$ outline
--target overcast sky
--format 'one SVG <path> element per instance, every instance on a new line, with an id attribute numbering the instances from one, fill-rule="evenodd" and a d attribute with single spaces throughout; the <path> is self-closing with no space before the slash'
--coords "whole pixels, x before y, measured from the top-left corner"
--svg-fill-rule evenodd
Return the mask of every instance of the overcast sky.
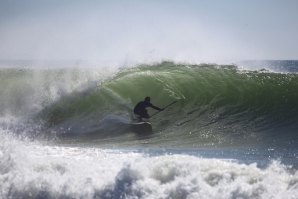
<path id="1" fill-rule="evenodd" d="M 292 0 L 175 0 L 124 0 L 120 1 L 108 0 L 104 1 L 94 0 L 0 0 L 0 59 L 40 59 L 55 60 L 59 59 L 84 60 L 92 60 L 104 63 L 111 63 L 135 61 L 155 61 L 162 60 L 185 61 L 193 62 L 203 60 L 213 61 L 222 60 L 264 59 L 298 59 L 298 0 Z"/>

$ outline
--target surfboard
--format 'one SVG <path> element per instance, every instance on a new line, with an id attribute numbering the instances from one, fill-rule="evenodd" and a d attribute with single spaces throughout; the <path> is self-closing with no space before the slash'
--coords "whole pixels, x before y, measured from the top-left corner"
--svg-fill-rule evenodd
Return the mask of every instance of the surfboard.
<path id="1" fill-rule="evenodd" d="M 140 133 L 150 133 L 154 132 L 152 130 L 152 126 L 150 122 L 135 122 L 137 123 L 132 123 L 131 122 L 130 127 L 133 132 Z"/>

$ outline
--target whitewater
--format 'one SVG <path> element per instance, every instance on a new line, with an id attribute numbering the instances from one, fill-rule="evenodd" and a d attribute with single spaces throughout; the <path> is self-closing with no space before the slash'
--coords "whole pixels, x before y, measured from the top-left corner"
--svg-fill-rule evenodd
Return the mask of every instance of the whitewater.
<path id="1" fill-rule="evenodd" d="M 51 69 L 18 66 L 19 62 L 0 69 L 0 198 L 101 198 L 105 199 L 128 198 L 183 198 L 187 199 L 208 198 L 298 198 L 298 133 L 298 61 L 244 61 L 228 65 L 216 64 L 194 64 L 166 62 L 136 65 L 108 70 L 104 68 L 85 68 L 63 67 Z M 177 102 L 151 118 L 153 133 L 132 132 L 130 125 L 134 118 L 132 111 L 135 104 L 150 95 L 153 104 L 162 108 L 173 101 Z M 157 113 L 151 109 L 148 114 Z"/>

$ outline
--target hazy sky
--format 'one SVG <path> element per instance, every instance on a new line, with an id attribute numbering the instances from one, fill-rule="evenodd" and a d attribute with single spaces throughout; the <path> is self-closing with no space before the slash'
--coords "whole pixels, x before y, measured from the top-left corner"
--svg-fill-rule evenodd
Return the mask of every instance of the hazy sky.
<path id="1" fill-rule="evenodd" d="M 208 60 L 212 61 L 221 60 L 256 59 L 298 59 L 298 0 L 292 0 L 175 0 L 109 0 L 103 1 L 95 0 L 0 0 L 0 59 L 75 59 L 93 60 L 101 63 L 114 63 L 136 61 L 142 62 L 163 60 L 184 61 L 194 62 L 202 60 Z"/>

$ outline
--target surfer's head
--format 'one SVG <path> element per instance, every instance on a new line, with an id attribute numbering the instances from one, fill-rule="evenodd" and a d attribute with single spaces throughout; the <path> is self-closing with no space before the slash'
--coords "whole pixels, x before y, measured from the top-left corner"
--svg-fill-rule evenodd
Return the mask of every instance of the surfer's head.
<path id="1" fill-rule="evenodd" d="M 145 97 L 144 101 L 146 102 L 150 102 L 151 98 L 149 97 Z"/>

